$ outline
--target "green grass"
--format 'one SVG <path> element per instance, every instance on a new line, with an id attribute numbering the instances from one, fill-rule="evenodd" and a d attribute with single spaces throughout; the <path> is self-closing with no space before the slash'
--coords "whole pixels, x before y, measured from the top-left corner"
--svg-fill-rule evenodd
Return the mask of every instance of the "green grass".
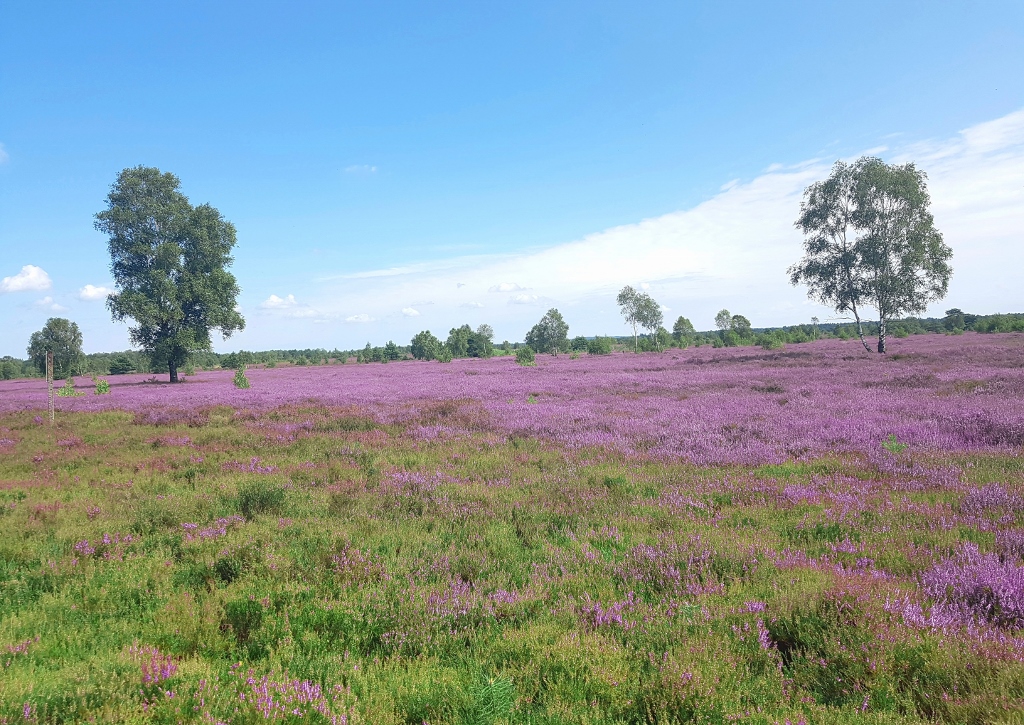
<path id="1" fill-rule="evenodd" d="M 993 642 L 911 628 L 885 609 L 886 600 L 916 589 L 916 576 L 961 540 L 992 549 L 994 535 L 953 519 L 960 492 L 930 487 L 896 490 L 862 459 L 797 461 L 754 468 L 708 468 L 627 458 L 602 450 L 566 451 L 536 440 L 503 439 L 485 431 L 452 441 L 422 441 L 348 411 L 291 408 L 256 417 L 215 409 L 200 428 L 137 426 L 126 413 L 64 415 L 55 431 L 22 413 L 0 419 L 0 430 L 18 443 L 0 456 L 0 721 L 59 722 L 262 722 L 249 681 L 308 682 L 321 688 L 324 713 L 296 700 L 294 722 L 373 723 L 456 723 L 995 722 L 1024 717 L 1024 666 Z M 960 457 L 956 461 L 976 483 L 998 479 L 1019 492 L 1023 473 L 1015 456 Z M 858 504 L 847 512 L 832 499 L 789 501 L 782 488 L 794 484 L 852 491 Z M 171 657 L 175 670 L 166 680 L 144 682 L 144 666 L 153 653 Z M 311 420 L 293 440 L 279 440 L 273 426 Z M 225 464 L 248 464 L 254 456 L 274 472 L 254 475 Z M 922 465 L 947 465 L 954 460 L 919 458 Z"/>

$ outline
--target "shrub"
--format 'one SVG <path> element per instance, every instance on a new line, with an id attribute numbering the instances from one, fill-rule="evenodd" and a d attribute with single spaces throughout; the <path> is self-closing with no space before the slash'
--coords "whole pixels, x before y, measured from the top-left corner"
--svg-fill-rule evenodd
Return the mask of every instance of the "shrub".
<path id="1" fill-rule="evenodd" d="M 442 345 L 436 353 L 436 361 L 443 363 L 451 363 L 453 359 L 453 355 L 451 349 L 446 345 Z"/>
<path id="2" fill-rule="evenodd" d="M 122 354 L 114 358 L 109 367 L 111 375 L 118 375 L 127 374 L 134 371 L 134 367 L 132 362 L 128 356 Z"/>
<path id="3" fill-rule="evenodd" d="M 61 397 L 79 397 L 85 394 L 84 393 L 77 391 L 74 386 L 73 377 L 69 376 L 65 381 L 64 385 L 57 390 L 56 394 Z"/>
<path id="4" fill-rule="evenodd" d="M 516 363 L 522 366 L 531 366 L 535 365 L 535 354 L 533 349 L 528 345 L 519 348 L 516 352 Z"/>
<path id="5" fill-rule="evenodd" d="M 255 515 L 269 513 L 276 511 L 280 508 L 285 499 L 285 492 L 280 486 L 260 480 L 254 480 L 242 486 L 239 490 L 238 498 L 239 502 L 239 509 L 246 519 L 252 519 Z"/>
<path id="6" fill-rule="evenodd" d="M 102 395 L 110 393 L 110 385 L 106 380 L 100 379 L 95 381 L 95 395 Z"/>
<path id="7" fill-rule="evenodd" d="M 781 336 L 775 333 L 763 333 L 757 337 L 756 342 L 765 350 L 781 349 L 784 345 L 784 341 Z"/>
<path id="8" fill-rule="evenodd" d="M 239 389 L 246 389 L 250 388 L 250 383 L 245 374 L 244 366 L 235 371 L 236 372 L 233 381 L 234 386 Z"/>
<path id="9" fill-rule="evenodd" d="M 593 339 L 588 341 L 586 349 L 589 355 L 603 355 L 610 354 L 612 350 L 612 339 L 605 337 L 596 337 Z"/>
<path id="10" fill-rule="evenodd" d="M 570 344 L 571 350 L 577 352 L 582 351 L 586 351 L 589 344 L 587 339 L 583 336 L 578 336 L 573 338 Z"/>

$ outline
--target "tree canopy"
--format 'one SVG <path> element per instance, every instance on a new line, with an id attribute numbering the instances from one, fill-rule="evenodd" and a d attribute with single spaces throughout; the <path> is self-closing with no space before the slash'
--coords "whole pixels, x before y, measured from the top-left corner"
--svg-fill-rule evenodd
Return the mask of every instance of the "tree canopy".
<path id="1" fill-rule="evenodd" d="M 527 334 L 525 338 L 525 343 L 537 353 L 555 353 L 569 349 L 568 333 L 569 327 L 558 310 L 552 307 Z"/>
<path id="2" fill-rule="evenodd" d="M 211 349 L 211 330 L 219 330 L 225 339 L 244 327 L 244 320 L 235 305 L 240 289 L 234 276 L 226 270 L 233 262 L 231 252 L 236 243 L 236 229 L 209 203 L 194 207 L 180 190 L 177 176 L 149 167 L 138 166 L 121 171 L 107 198 L 107 209 L 96 215 L 95 228 L 107 234 L 112 276 L 118 291 L 108 297 L 107 306 L 116 321 L 131 319 L 136 323 L 129 328 L 131 342 L 149 354 L 154 366 L 167 366 L 171 382 L 178 382 L 178 368 L 186 362 L 190 353 Z"/>
<path id="3" fill-rule="evenodd" d="M 663 313 L 660 307 L 651 296 L 646 293 L 637 291 L 632 287 L 627 285 L 618 293 L 616 301 L 625 320 L 632 328 L 634 336 L 634 349 L 638 352 L 638 327 L 653 333 L 663 324 Z"/>
<path id="4" fill-rule="evenodd" d="M 49 318 L 41 331 L 31 334 L 27 353 L 37 370 L 44 375 L 46 370 L 46 352 L 53 352 L 54 379 L 64 379 L 77 373 L 83 359 L 83 337 L 77 324 L 65 318 Z"/>
<path id="5" fill-rule="evenodd" d="M 853 164 L 836 162 L 829 178 L 806 188 L 796 225 L 804 234 L 804 258 L 789 269 L 791 284 L 807 284 L 809 297 L 842 313 L 852 314 L 866 350 L 859 310 L 866 305 L 877 310 L 879 319 L 878 353 L 885 352 L 887 322 L 902 315 L 922 313 L 930 302 L 944 298 L 952 272 L 949 261 L 953 253 L 944 242 L 930 212 L 925 173 L 912 164 L 890 165 L 877 158 L 863 157 Z"/>

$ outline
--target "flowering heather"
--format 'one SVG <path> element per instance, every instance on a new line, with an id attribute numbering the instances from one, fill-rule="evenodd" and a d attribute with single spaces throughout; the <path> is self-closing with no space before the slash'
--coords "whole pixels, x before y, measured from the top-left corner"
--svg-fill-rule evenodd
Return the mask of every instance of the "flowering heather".
<path id="1" fill-rule="evenodd" d="M 605 446 L 653 457 L 685 458 L 695 463 L 768 463 L 838 451 L 883 451 L 879 445 L 891 434 L 914 450 L 1005 450 L 1024 445 L 1024 335 L 965 335 L 952 338 L 935 334 L 894 341 L 891 356 L 868 355 L 852 341 L 825 340 L 771 352 L 747 348 L 671 350 L 660 354 L 617 354 L 579 358 L 539 356 L 537 368 L 518 367 L 510 357 L 459 361 L 448 364 L 418 362 L 251 370 L 252 389 L 234 389 L 231 371 L 206 371 L 178 385 L 147 383 L 142 376 L 117 376 L 110 395 L 60 400 L 59 411 L 125 409 L 136 413 L 136 423 L 151 425 L 204 425 L 209 407 L 224 405 L 258 411 L 315 400 L 336 408 L 357 406 L 384 423 L 416 421 L 415 434 L 425 438 L 487 428 L 508 434 L 549 439 L 571 447 Z M 46 403 L 45 383 L 37 380 L 0 381 L 0 412 L 43 409 Z M 436 420 L 437 401 L 479 403 L 477 413 L 458 412 Z"/>
<path id="2" fill-rule="evenodd" d="M 0 381 L 0 440 L 0 497 L 0 722 L 349 723 L 441 723 L 828 722 L 1016 722 L 1024 717 L 1019 691 L 1024 660 L 1024 394 L 1024 335 L 896 339 L 894 355 L 867 355 L 852 342 L 824 341 L 774 351 L 706 348 L 635 355 L 540 357 L 531 369 L 505 359 L 249 370 L 252 388 L 234 389 L 229 371 L 202 373 L 175 387 L 117 375 L 109 395 L 60 399 L 55 427 L 34 420 L 46 404 L 38 381 Z"/>
<path id="3" fill-rule="evenodd" d="M 235 461 L 231 461 L 223 464 L 224 469 L 237 471 L 245 473 L 264 474 L 269 474 L 277 471 L 277 467 L 272 465 L 264 465 L 259 457 L 253 456 L 248 463 L 242 463 Z"/>
<path id="4" fill-rule="evenodd" d="M 147 685 L 155 685 L 171 678 L 177 673 L 178 667 L 171 656 L 160 652 L 156 647 L 145 647 L 135 643 L 129 650 L 129 654 L 136 658 L 140 663 L 142 684 Z"/>
<path id="5" fill-rule="evenodd" d="M 228 528 L 234 525 L 244 523 L 246 519 L 239 515 L 231 515 L 233 516 L 218 519 L 212 524 L 201 528 L 198 524 L 188 522 L 180 524 L 184 532 L 183 540 L 187 542 L 205 540 L 218 538 L 226 535 Z"/>
<path id="6" fill-rule="evenodd" d="M 996 554 L 981 554 L 976 545 L 964 543 L 954 557 L 938 564 L 930 571 L 922 575 L 922 588 L 932 599 L 945 605 L 946 611 L 959 610 L 963 620 L 975 617 L 999 627 L 1013 629 L 1024 627 L 1024 567 L 1012 562 L 1002 562 Z"/>

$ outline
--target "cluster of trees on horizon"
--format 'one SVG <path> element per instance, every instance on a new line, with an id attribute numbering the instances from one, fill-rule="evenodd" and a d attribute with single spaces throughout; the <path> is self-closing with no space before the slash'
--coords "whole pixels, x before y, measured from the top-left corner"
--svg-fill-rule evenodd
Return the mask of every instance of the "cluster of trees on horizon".
<path id="1" fill-rule="evenodd" d="M 280 365 L 301 366 L 398 361 L 403 359 L 448 360 L 442 351 L 428 358 L 429 350 L 450 350 L 448 343 L 453 338 L 466 341 L 465 352 L 454 357 L 514 356 L 527 342 L 493 342 L 485 334 L 491 327 L 483 324 L 474 331 L 468 324 L 451 330 L 448 340 L 442 342 L 426 331 L 417 334 L 409 345 L 388 344 L 349 349 L 327 348 L 281 349 L 219 353 L 208 350 L 193 352 L 181 369 L 185 376 L 191 375 L 195 370 L 232 369 L 251 365 L 273 367 Z M 859 336 L 855 322 L 817 322 L 789 326 L 761 328 L 751 327 L 745 316 L 729 314 L 726 324 L 724 310 L 719 313 L 717 330 L 694 331 L 685 316 L 678 318 L 670 331 L 662 327 L 655 333 L 638 336 L 635 349 L 633 336 L 577 336 L 568 338 L 564 353 L 606 354 L 616 351 L 654 352 L 680 348 L 708 346 L 714 347 L 757 346 L 767 349 L 825 339 L 853 340 Z M 56 334 L 56 349 L 66 351 L 55 353 L 55 379 L 62 379 L 68 375 L 116 375 L 132 373 L 160 373 L 166 368 L 141 350 L 84 354 L 81 349 L 81 334 L 74 323 L 62 318 L 52 318 L 44 329 L 32 335 L 28 358 L 0 357 L 0 380 L 44 376 L 46 344 L 39 338 Z M 1024 332 L 1024 313 L 982 315 L 966 313 L 954 307 L 941 318 L 908 317 L 890 321 L 887 334 L 897 338 L 923 334 L 1001 333 Z M 866 335 L 878 334 L 878 323 L 863 321 L 862 332 Z M 469 346 L 470 335 L 486 337 L 486 344 Z"/>
<path id="2" fill-rule="evenodd" d="M 516 354 L 529 361 L 534 353 L 606 354 L 622 344 L 621 337 L 568 337 L 569 326 L 557 309 L 550 309 L 520 342 L 495 344 L 490 325 L 453 327 L 444 341 L 424 329 L 405 347 L 392 342 L 350 351 L 324 350 L 212 353 L 211 331 L 219 331 L 225 340 L 246 325 L 236 306 L 239 284 L 229 271 L 236 235 L 234 226 L 209 204 L 193 206 L 180 190 L 177 176 L 141 166 L 123 170 L 110 189 L 106 209 L 96 215 L 95 227 L 108 235 L 112 275 L 118 291 L 106 299 L 114 321 L 130 320 L 129 337 L 137 351 L 83 355 L 81 334 L 75 322 L 55 317 L 29 340 L 28 361 L 7 357 L 0 360 L 0 378 L 18 377 L 40 370 L 47 350 L 59 358 L 56 375 L 167 370 L 171 382 L 177 382 L 180 368 L 187 374 L 197 366 L 238 368 L 250 364 L 323 364 L 330 361 L 385 362 L 407 358 L 445 362 L 458 358 Z M 715 346 L 758 345 L 770 349 L 827 336 L 856 337 L 870 351 L 866 336 L 877 334 L 877 352 L 885 353 L 887 337 L 921 332 L 1024 331 L 1024 315 L 970 315 L 953 308 L 941 320 L 913 318 L 946 295 L 952 271 L 949 262 L 953 254 L 934 225 L 924 173 L 912 164 L 890 165 L 877 158 L 864 157 L 851 164 L 836 162 L 829 177 L 806 188 L 795 226 L 804 234 L 804 257 L 788 270 L 792 285 L 806 284 L 808 296 L 853 322 L 803 325 L 780 328 L 754 328 L 748 318 L 722 309 L 715 318 L 716 331 L 698 332 L 687 318 L 679 316 L 670 332 L 663 326 L 663 309 L 646 293 L 626 285 L 615 298 L 631 331 L 633 352 L 708 344 Z M 877 323 L 861 319 L 864 308 L 877 310 Z"/>

